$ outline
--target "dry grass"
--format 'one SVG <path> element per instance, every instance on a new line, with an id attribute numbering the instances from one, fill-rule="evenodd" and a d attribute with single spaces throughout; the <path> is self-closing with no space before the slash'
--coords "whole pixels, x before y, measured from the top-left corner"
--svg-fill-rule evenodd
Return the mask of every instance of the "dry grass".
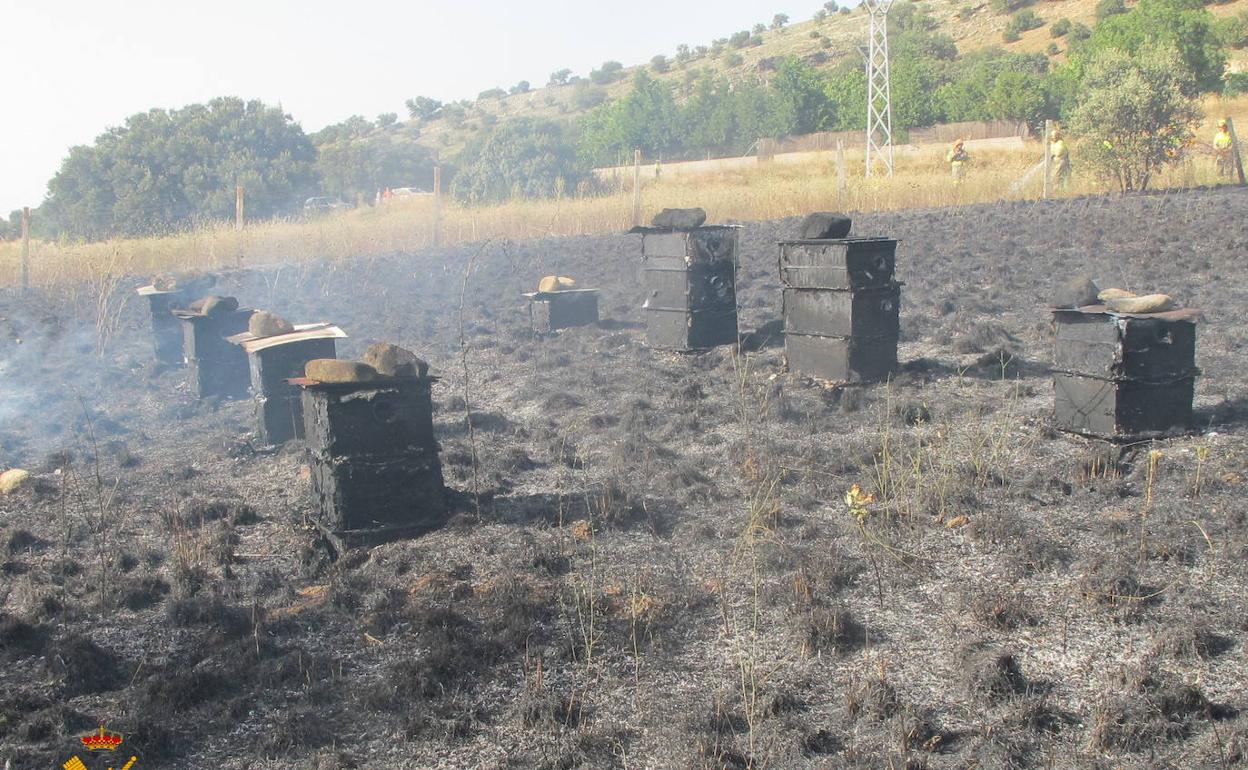
<path id="1" fill-rule="evenodd" d="M 651 178 L 643 181 L 643 217 L 645 221 L 664 206 L 702 206 L 712 222 L 768 220 L 822 210 L 857 212 L 931 207 L 1039 197 L 1041 191 L 1038 173 L 1021 186 L 1017 183 L 1042 154 L 1041 146 L 1034 142 L 1021 150 L 976 150 L 968 179 L 958 187 L 951 185 L 941 146 L 899 156 L 895 177 L 864 179 L 861 158 L 849 160 L 847 189 L 839 191 L 835 163 L 822 159 L 801 165 L 765 164 L 745 170 L 692 177 Z M 152 274 L 163 271 L 323 260 L 339 260 L 426 249 L 434 245 L 436 214 L 432 200 L 419 198 L 314 219 L 255 222 L 239 232 L 224 223 L 164 237 L 113 240 L 95 243 L 31 242 L 31 278 L 33 285 L 50 286 L 102 280 L 108 276 Z M 511 202 L 489 207 L 470 208 L 447 203 L 440 214 L 442 246 L 492 239 L 519 239 L 617 232 L 631 227 L 632 196 L 625 183 L 622 188 L 599 196 Z M 1202 156 L 1188 166 L 1171 169 L 1156 182 L 1158 187 L 1181 187 L 1215 182 L 1212 161 Z M 15 285 L 20 279 L 20 243 L 0 243 L 0 285 Z M 1205 106 L 1210 115 L 1230 114 L 1248 127 L 1248 96 L 1232 100 L 1213 100 Z M 1070 196 L 1105 191 L 1104 183 L 1078 168 L 1072 186 L 1060 194 Z"/>

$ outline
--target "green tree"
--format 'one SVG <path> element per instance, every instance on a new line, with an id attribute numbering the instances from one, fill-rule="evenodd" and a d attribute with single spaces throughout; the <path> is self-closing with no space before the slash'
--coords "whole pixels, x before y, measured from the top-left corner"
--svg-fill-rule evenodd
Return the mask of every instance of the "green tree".
<path id="1" fill-rule="evenodd" d="M 226 219 L 234 215 L 235 185 L 245 186 L 248 214 L 260 218 L 290 212 L 316 187 L 315 150 L 299 126 L 278 108 L 235 98 L 221 98 L 175 110 L 154 110 L 129 117 L 123 125 L 98 137 L 93 145 L 73 148 L 52 181 L 40 214 L 56 233 L 85 238 L 162 233 L 190 226 L 197 221 Z"/>
<path id="2" fill-rule="evenodd" d="M 548 81 L 547 86 L 552 87 L 567 85 L 572 75 L 572 71 L 565 68 L 552 73 Z"/>
<path id="3" fill-rule="evenodd" d="M 405 104 L 411 118 L 417 118 L 428 121 L 437 118 L 443 106 L 442 102 L 425 96 L 419 96 L 408 100 Z"/>
<path id="4" fill-rule="evenodd" d="M 669 85 L 654 79 L 644 70 L 639 70 L 634 77 L 632 90 L 623 98 L 598 108 L 593 118 L 583 123 L 580 146 L 583 156 L 596 163 L 610 162 L 621 154 L 639 148 L 649 155 L 667 154 L 678 148 L 679 113 Z"/>
<path id="5" fill-rule="evenodd" d="M 1109 46 L 1131 54 L 1154 45 L 1169 45 L 1178 51 L 1181 60 L 1179 65 L 1192 74 L 1188 95 L 1219 90 L 1227 63 L 1226 53 L 1218 34 L 1213 15 L 1206 10 L 1200 0 L 1140 0 L 1139 4 L 1127 13 L 1114 15 L 1098 24 L 1088 45 L 1091 51 Z"/>
<path id="6" fill-rule="evenodd" d="M 1158 170 L 1175 159 L 1191 138 L 1201 116 L 1197 102 L 1189 95 L 1194 91 L 1195 78 L 1185 66 L 1181 54 L 1171 46 L 1158 45 L 1139 48 L 1133 54 L 1113 47 L 1099 50 L 1087 61 L 1078 102 L 1070 117 L 1069 126 L 1072 132 L 1083 139 L 1081 149 L 1093 166 L 1105 175 L 1116 180 L 1122 191 L 1146 190 Z"/>
<path id="7" fill-rule="evenodd" d="M 565 134 L 565 128 L 557 123 L 524 118 L 506 122 L 469 145 L 460 158 L 460 168 L 451 186 L 451 192 L 457 199 L 469 203 L 501 202 L 516 197 L 551 197 L 563 189 L 573 189 L 591 174 L 588 166 L 579 160 L 574 147 Z"/>
<path id="8" fill-rule="evenodd" d="M 614 82 L 620 79 L 623 68 L 623 65 L 617 61 L 606 61 L 597 69 L 591 71 L 589 77 L 592 82 L 599 85 L 606 85 Z"/>
<path id="9" fill-rule="evenodd" d="M 319 146 L 316 167 L 321 179 L 321 192 L 353 202 L 359 195 L 370 201 L 378 189 L 413 186 L 426 187 L 431 179 L 434 162 L 431 152 L 422 146 L 388 133 L 377 133 L 366 138 L 341 141 Z"/>
<path id="10" fill-rule="evenodd" d="M 779 118 L 785 126 L 785 133 L 809 133 L 826 130 L 834 124 L 836 119 L 836 106 L 828 97 L 826 91 L 826 81 L 820 73 L 794 57 L 789 57 L 780 62 L 770 83 L 776 97 L 776 108 L 780 111 Z"/>

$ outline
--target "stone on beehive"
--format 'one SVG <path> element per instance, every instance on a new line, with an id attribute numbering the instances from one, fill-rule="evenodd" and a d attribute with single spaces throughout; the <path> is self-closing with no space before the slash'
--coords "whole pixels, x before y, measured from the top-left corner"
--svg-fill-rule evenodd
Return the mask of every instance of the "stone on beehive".
<path id="1" fill-rule="evenodd" d="M 254 337 L 262 338 L 293 333 L 295 330 L 293 325 L 282 317 L 267 311 L 257 311 L 249 318 L 248 330 Z"/>
<path id="2" fill-rule="evenodd" d="M 362 362 L 371 367 L 380 375 L 384 377 L 423 377 L 427 374 L 428 364 L 413 353 L 403 348 L 387 343 L 375 343 L 366 350 L 362 358 Z"/>
<path id="3" fill-rule="evenodd" d="M 682 230 L 691 230 L 702 226 L 707 218 L 705 210 L 701 208 L 666 208 L 653 218 L 652 223 L 654 227 Z"/>
<path id="4" fill-rule="evenodd" d="M 334 359 L 315 359 L 308 362 L 305 368 L 305 376 L 311 380 L 323 383 L 364 383 L 376 381 L 378 373 L 374 368 L 359 362 Z"/>
<path id="5" fill-rule="evenodd" d="M 1078 275 L 1068 281 L 1058 288 L 1053 299 L 1054 307 L 1077 308 L 1097 304 L 1098 300 L 1099 288 L 1087 275 Z"/>
<path id="6" fill-rule="evenodd" d="M 848 217 L 830 212 L 817 212 L 809 215 L 802 221 L 800 239 L 806 240 L 842 239 L 848 236 L 852 227 L 852 220 Z"/>

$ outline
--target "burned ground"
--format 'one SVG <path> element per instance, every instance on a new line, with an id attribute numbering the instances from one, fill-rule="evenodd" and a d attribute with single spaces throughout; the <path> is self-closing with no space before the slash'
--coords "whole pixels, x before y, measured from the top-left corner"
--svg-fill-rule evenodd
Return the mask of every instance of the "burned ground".
<path id="1" fill-rule="evenodd" d="M 74 734 L 103 723 L 126 734 L 143 767 L 493 767 L 1223 768 L 1248 765 L 1244 643 L 1248 618 L 1247 385 L 1243 372 L 1247 192 L 1223 190 L 860 215 L 855 232 L 901 238 L 903 370 L 890 386 L 835 390 L 784 373 L 775 241 L 794 234 L 799 220 L 746 224 L 741 234 L 742 347 L 682 356 L 643 348 L 636 235 L 493 243 L 361 262 L 237 269 L 222 280 L 245 303 L 300 321 L 335 320 L 352 335 L 339 354 L 357 355 L 374 340 L 399 343 L 428 358 L 435 376 L 435 424 L 456 509 L 449 525 L 429 535 L 328 559 L 310 534 L 311 502 L 299 447 L 262 452 L 250 438 L 251 404 L 195 401 L 178 371 L 154 367 L 142 308 L 134 298 L 88 286 L 24 299 L 5 294 L 0 310 L 0 464 L 36 471 L 35 484 L 0 501 L 0 757 L 19 769 L 67 760 Z M 1042 307 L 1056 283 L 1085 270 L 1106 285 L 1166 291 L 1210 316 L 1199 334 L 1198 435 L 1117 450 L 1051 429 L 1050 323 Z M 601 289 L 602 324 L 534 340 L 519 295 L 552 273 Z M 860 525 L 843 501 L 855 482 L 881 496 Z"/>

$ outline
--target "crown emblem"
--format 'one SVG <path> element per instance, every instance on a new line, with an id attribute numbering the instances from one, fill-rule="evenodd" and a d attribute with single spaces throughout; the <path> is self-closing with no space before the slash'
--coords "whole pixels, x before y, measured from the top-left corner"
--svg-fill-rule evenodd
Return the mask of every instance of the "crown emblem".
<path id="1" fill-rule="evenodd" d="M 107 732 L 102 724 L 97 732 L 82 736 L 80 739 L 83 745 L 90 751 L 103 750 L 112 751 L 119 747 L 123 742 L 123 738 L 120 734 Z"/>

